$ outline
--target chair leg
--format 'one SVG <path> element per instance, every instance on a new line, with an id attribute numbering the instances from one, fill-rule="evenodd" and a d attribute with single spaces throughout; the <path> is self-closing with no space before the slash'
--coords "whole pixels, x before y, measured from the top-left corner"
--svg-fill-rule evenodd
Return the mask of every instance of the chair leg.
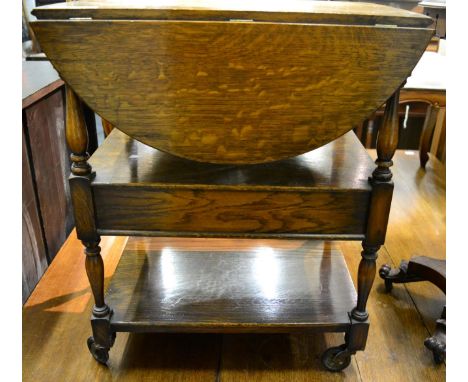
<path id="1" fill-rule="evenodd" d="M 99 241 L 90 243 L 84 243 L 85 247 L 86 259 L 85 265 L 87 274 L 93 294 L 95 303 L 92 310 L 91 324 L 93 336 L 89 338 L 87 343 L 90 351 L 94 358 L 100 363 L 105 364 L 109 357 L 108 353 L 115 340 L 115 332 L 112 332 L 110 325 L 110 320 L 112 313 L 111 309 L 107 305 L 104 300 L 104 264 L 100 252 Z"/>
<path id="2" fill-rule="evenodd" d="M 419 152 L 420 158 L 420 166 L 424 169 L 429 158 L 428 153 L 430 150 L 433 135 L 437 120 L 437 116 L 440 109 L 438 105 L 429 105 L 427 111 L 420 140 Z"/>
<path id="3" fill-rule="evenodd" d="M 353 319 L 362 322 L 367 320 L 368 316 L 366 308 L 367 301 L 375 278 L 376 270 L 377 251 L 379 247 L 374 247 L 363 244 L 363 250 L 361 254 L 362 258 L 358 270 L 358 298 L 356 307 L 352 310 L 351 315 Z"/>
<path id="4" fill-rule="evenodd" d="M 435 363 L 439 364 L 445 361 L 446 355 L 446 307 L 444 307 L 441 318 L 436 321 L 436 328 L 434 334 L 430 337 L 425 340 L 424 344 L 429 350 L 433 352 L 433 356 Z"/>

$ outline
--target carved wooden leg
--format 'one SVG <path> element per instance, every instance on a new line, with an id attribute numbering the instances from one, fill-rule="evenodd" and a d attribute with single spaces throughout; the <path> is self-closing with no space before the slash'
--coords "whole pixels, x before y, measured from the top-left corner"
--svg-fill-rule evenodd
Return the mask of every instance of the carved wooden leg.
<path id="1" fill-rule="evenodd" d="M 369 325 L 368 314 L 366 307 L 367 301 L 375 278 L 377 253 L 380 247 L 384 243 L 393 191 L 392 174 L 390 170 L 392 159 L 398 143 L 398 111 L 399 91 L 398 89 L 386 103 L 383 121 L 377 136 L 377 166 L 370 179 L 372 191 L 367 222 L 366 237 L 363 243 L 362 257 L 358 271 L 358 295 L 356 307 L 349 313 L 351 326 L 345 337 L 345 344 L 327 350 L 322 357 L 322 362 L 327 369 L 333 371 L 341 371 L 350 364 L 352 354 L 359 350 L 364 350 L 366 344 Z"/>
<path id="2" fill-rule="evenodd" d="M 433 135 L 437 120 L 437 116 L 440 109 L 437 104 L 433 106 L 429 105 L 428 107 L 421 135 L 420 142 L 419 150 L 420 160 L 420 166 L 424 169 L 429 158 L 428 153 L 430 150 Z"/>
<path id="3" fill-rule="evenodd" d="M 351 315 L 353 319 L 361 322 L 367 320 L 368 316 L 366 308 L 367 301 L 375 278 L 376 270 L 377 251 L 380 247 L 373 247 L 363 244 L 363 250 L 361 254 L 362 258 L 358 270 L 358 298 L 356 307 L 352 310 Z"/>
<path id="4" fill-rule="evenodd" d="M 74 209 L 75 220 L 77 235 L 84 245 L 86 257 L 85 265 L 87 274 L 93 294 L 95 303 L 92 312 L 91 321 L 93 336 L 88 339 L 88 348 L 96 360 L 101 363 L 106 363 L 108 359 L 108 352 L 114 342 L 115 334 L 111 331 L 110 322 L 112 311 L 106 304 L 104 300 L 104 266 L 99 247 L 100 238 L 97 233 L 96 226 L 92 187 L 92 181 L 94 174 L 91 167 L 87 161 L 89 157 L 87 150 L 88 142 L 88 137 L 83 112 L 81 108 L 81 103 L 71 88 L 67 86 L 66 96 L 67 120 L 66 131 L 67 143 L 71 151 L 72 166 L 71 170 L 72 174 L 69 180 L 72 202 Z"/>
<path id="5" fill-rule="evenodd" d="M 380 277 L 385 280 L 385 287 L 387 292 L 390 292 L 393 288 L 393 283 L 402 283 L 415 282 L 422 281 L 422 278 L 408 271 L 408 262 L 403 260 L 400 264 L 399 268 L 392 269 L 387 263 L 380 268 L 379 273 Z"/>
<path id="6" fill-rule="evenodd" d="M 377 253 L 378 247 L 369 247 L 363 243 L 362 259 L 359 266 L 358 275 L 358 299 L 356 307 L 350 313 L 350 318 L 351 326 L 345 337 L 345 344 L 335 347 L 330 348 L 322 355 L 322 364 L 330 371 L 340 371 L 347 367 L 351 361 L 351 357 L 356 351 L 365 349 L 369 327 L 368 314 L 366 310 L 366 304 L 375 278 Z"/>
<path id="7" fill-rule="evenodd" d="M 441 363 L 445 360 L 446 356 L 446 308 L 444 307 L 441 318 L 436 321 L 436 329 L 433 335 L 425 340 L 424 344 L 427 348 L 433 352 L 433 358 L 436 363 Z"/>
<path id="8" fill-rule="evenodd" d="M 375 122 L 373 118 L 372 116 L 372 118 L 368 120 L 367 129 L 366 127 L 365 134 L 364 147 L 367 148 L 371 148 L 372 144 L 372 140 L 374 127 Z"/>
<path id="9" fill-rule="evenodd" d="M 92 312 L 91 322 L 93 334 L 88 340 L 88 346 L 91 353 L 98 362 L 105 364 L 108 359 L 108 351 L 113 345 L 115 338 L 115 333 L 112 332 L 110 326 L 110 320 L 112 312 L 106 304 L 104 300 L 104 265 L 100 253 L 99 240 L 91 243 L 84 243 L 85 247 L 86 259 L 85 265 L 87 274 L 93 294 L 95 302 Z"/>

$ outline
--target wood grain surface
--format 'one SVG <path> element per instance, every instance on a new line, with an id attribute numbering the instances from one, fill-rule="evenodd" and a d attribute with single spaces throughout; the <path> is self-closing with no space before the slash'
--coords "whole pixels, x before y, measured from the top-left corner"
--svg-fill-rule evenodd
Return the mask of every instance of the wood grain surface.
<path id="1" fill-rule="evenodd" d="M 150 185 L 156 185 L 168 187 L 186 187 L 192 189 L 209 189 L 213 188 L 255 190 L 285 190 L 308 191 L 313 188 L 328 190 L 334 189 L 370 191 L 368 177 L 375 167 L 374 163 L 355 135 L 351 133 L 345 134 L 341 138 L 322 147 L 297 157 L 271 163 L 241 166 L 200 163 L 175 157 L 141 143 L 115 128 L 88 161 L 97 174 L 93 180 L 94 186 L 115 185 L 128 185 L 144 187 Z"/>
<path id="2" fill-rule="evenodd" d="M 230 242 L 237 247 L 222 250 L 224 239 L 131 238 L 119 264 L 108 291 L 106 301 L 115 310 L 111 320 L 111 327 L 118 331 L 233 332 L 285 332 L 309 330 L 346 330 L 350 324 L 348 313 L 356 304 L 356 293 L 341 253 L 320 241 L 287 241 L 271 240 L 257 241 L 245 239 Z M 202 247 L 201 251 L 189 247 Z"/>
<path id="3" fill-rule="evenodd" d="M 365 3 L 314 1 L 315 2 L 291 0 L 287 2 L 243 1 L 223 0 L 214 2 L 207 0 L 140 0 L 136 1 L 114 0 L 77 0 L 77 1 L 62 3 L 36 8 L 33 13 L 38 19 L 67 19 L 71 17 L 89 17 L 93 19 L 143 19 L 210 20 L 228 21 L 232 19 L 251 19 L 257 21 L 309 23 L 314 22 L 341 24 L 339 23 L 372 25 L 377 24 L 386 24 L 402 26 L 422 27 L 431 25 L 433 20 L 422 14 L 410 12 L 394 7 L 387 7 L 375 4 Z"/>
<path id="4" fill-rule="evenodd" d="M 209 234 L 213 233 L 240 234 L 244 233 L 271 234 L 339 234 L 364 235 L 371 189 L 367 179 L 375 167 L 364 149 L 352 132 L 318 150 L 294 158 L 273 163 L 239 167 L 226 165 L 203 164 L 177 158 L 136 142 L 115 128 L 90 161 L 97 177 L 92 182 L 98 230 L 103 234 L 106 230 L 121 231 L 153 231 Z"/>
<path id="5" fill-rule="evenodd" d="M 48 266 L 47 255 L 47 250 L 44 241 L 43 233 L 40 218 L 40 211 L 33 180 L 31 164 L 28 154 L 29 150 L 23 129 L 22 134 L 22 304 L 26 301 Z"/>
<path id="6" fill-rule="evenodd" d="M 305 24 L 292 23 L 189 21 L 62 20 L 44 21 L 33 22 L 33 28 L 43 49 L 62 77 L 91 108 L 115 126 L 141 142 L 179 156 L 204 162 L 223 163 L 251 163 L 268 162 L 301 154 L 330 142 L 353 128 L 384 103 L 409 75 L 421 56 L 433 33 L 432 29 L 377 26 Z"/>
<path id="7" fill-rule="evenodd" d="M 443 293 L 430 283 L 395 285 L 391 294 L 385 293 L 383 282 L 377 278 L 367 306 L 372 320 L 366 351 L 357 354 L 348 368 L 341 373 L 331 373 L 324 370 L 320 363 L 321 354 L 326 347 L 342 344 L 343 334 L 326 333 L 302 334 L 139 334 L 119 333 L 110 354 L 109 368 L 102 367 L 90 356 L 85 343 L 90 333 L 89 320 L 92 298 L 85 272 L 82 245 L 73 233 L 26 303 L 23 314 L 23 380 L 38 382 L 70 380 L 80 382 L 97 381 L 189 381 L 258 382 L 361 381 L 368 382 L 407 381 L 445 381 L 445 365 L 433 365 L 432 354 L 422 344 L 432 330 L 446 301 Z M 386 243 L 379 255 L 378 268 L 385 262 L 396 266 L 401 259 L 407 259 L 415 254 L 445 257 L 445 168 L 435 160 L 429 162 L 425 172 L 420 170 L 417 152 L 409 155 L 397 150 L 394 169 L 395 192 Z M 104 237 L 101 243 L 105 267 L 106 286 L 114 271 L 126 242 L 125 238 Z M 355 278 L 361 247 L 356 241 L 339 244 L 351 273 Z M 203 244 L 183 246 L 179 244 L 180 249 L 203 250 Z M 223 246 L 218 245 L 219 250 L 227 250 L 232 244 L 227 240 Z M 137 246 L 135 241 L 129 249 L 136 250 Z"/>
<path id="8" fill-rule="evenodd" d="M 48 251 L 48 255 L 51 260 L 57 253 L 74 226 L 69 185 L 67 179 L 70 173 L 70 167 L 69 152 L 65 143 L 65 130 L 64 97 L 62 90 L 55 90 L 40 102 L 37 102 L 25 109 L 25 128 L 30 143 L 31 157 L 34 170 L 34 177 L 37 187 L 37 192 L 41 217 Z"/>

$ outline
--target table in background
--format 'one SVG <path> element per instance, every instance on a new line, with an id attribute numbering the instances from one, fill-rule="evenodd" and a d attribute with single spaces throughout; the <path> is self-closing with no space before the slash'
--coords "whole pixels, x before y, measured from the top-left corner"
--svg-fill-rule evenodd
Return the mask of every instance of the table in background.
<path id="1" fill-rule="evenodd" d="M 429 152 L 441 161 L 445 164 L 445 133 L 446 125 L 445 121 L 446 101 L 446 81 L 445 77 L 446 67 L 446 56 L 440 53 L 430 52 L 425 52 L 400 93 L 400 106 L 399 115 L 405 120 L 409 117 L 424 117 L 424 122 L 419 141 L 420 160 L 421 166 L 425 167 Z M 361 126 L 356 129 L 356 133 L 366 148 L 374 147 L 376 126 L 376 118 L 383 116 L 383 106 L 375 113 Z M 404 149 L 412 148 L 401 145 L 397 148 Z M 405 128 L 405 121 L 402 126 Z"/>

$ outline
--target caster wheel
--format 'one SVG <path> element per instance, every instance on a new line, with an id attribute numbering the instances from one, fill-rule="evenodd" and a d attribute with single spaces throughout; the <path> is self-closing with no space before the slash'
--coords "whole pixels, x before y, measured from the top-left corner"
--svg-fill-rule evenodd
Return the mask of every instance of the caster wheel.
<path id="1" fill-rule="evenodd" d="M 325 351 L 322 357 L 322 363 L 327 370 L 335 372 L 341 371 L 347 367 L 348 367 L 351 361 L 351 355 L 346 349 L 346 345 L 341 345 L 341 346 L 329 348 L 329 349 Z"/>
<path id="2" fill-rule="evenodd" d="M 92 336 L 88 338 L 87 342 L 88 348 L 90 352 L 93 356 L 95 360 L 102 364 L 106 364 L 109 358 L 109 354 L 107 349 L 101 347 L 95 344 L 94 338 Z"/>

